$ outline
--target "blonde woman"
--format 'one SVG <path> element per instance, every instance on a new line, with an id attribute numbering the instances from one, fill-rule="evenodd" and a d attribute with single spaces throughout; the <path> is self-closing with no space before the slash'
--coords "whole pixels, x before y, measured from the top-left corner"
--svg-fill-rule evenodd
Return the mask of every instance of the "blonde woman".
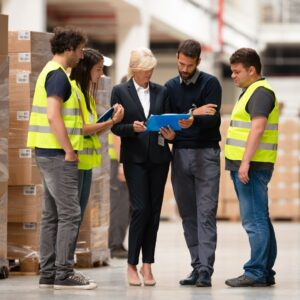
<path id="1" fill-rule="evenodd" d="M 129 230 L 128 257 L 128 281 L 130 285 L 142 286 L 140 274 L 145 285 L 154 286 L 156 282 L 152 272 L 151 266 L 154 262 L 155 247 L 165 184 L 167 177 L 171 155 L 167 141 L 173 139 L 176 134 L 170 129 L 161 129 L 161 135 L 157 132 L 150 132 L 146 130 L 145 123 L 150 114 L 161 114 L 169 112 L 169 105 L 166 88 L 150 81 L 154 68 L 158 62 L 150 50 L 146 48 L 139 48 L 131 51 L 128 73 L 128 81 L 118 85 L 113 88 L 111 99 L 111 105 L 118 103 L 124 107 L 124 118 L 120 123 L 113 126 L 112 131 L 121 138 L 120 160 L 124 167 L 124 172 L 130 195 L 131 215 Z M 137 267 L 139 260 L 140 252 L 142 252 L 142 266 L 139 273 Z"/>

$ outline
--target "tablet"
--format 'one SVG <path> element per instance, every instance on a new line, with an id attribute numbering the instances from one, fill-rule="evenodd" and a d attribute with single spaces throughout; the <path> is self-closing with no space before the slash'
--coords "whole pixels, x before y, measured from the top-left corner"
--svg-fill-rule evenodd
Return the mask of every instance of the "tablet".
<path id="1" fill-rule="evenodd" d="M 109 108 L 107 111 L 106 111 L 98 118 L 97 123 L 100 123 L 106 121 L 112 117 L 114 111 L 114 107 Z"/>
<path id="2" fill-rule="evenodd" d="M 191 116 L 188 114 L 163 114 L 161 115 L 150 115 L 149 119 L 147 120 L 146 125 L 148 131 L 159 131 L 161 127 L 166 127 L 170 126 L 174 131 L 180 131 L 182 128 L 178 125 L 179 120 L 183 119 L 187 119 Z"/>

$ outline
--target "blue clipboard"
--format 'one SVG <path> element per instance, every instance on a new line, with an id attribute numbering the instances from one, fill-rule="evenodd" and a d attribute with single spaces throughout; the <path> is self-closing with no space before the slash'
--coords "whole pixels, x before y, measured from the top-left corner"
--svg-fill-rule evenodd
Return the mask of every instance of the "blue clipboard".
<path id="1" fill-rule="evenodd" d="M 180 131 L 182 128 L 179 126 L 178 121 L 182 119 L 187 119 L 191 116 L 188 114 L 163 114 L 161 115 L 150 115 L 149 119 L 147 120 L 146 125 L 148 131 L 159 131 L 161 127 L 166 127 L 170 126 L 174 131 Z"/>
<path id="2" fill-rule="evenodd" d="M 106 121 L 112 117 L 114 111 L 114 107 L 109 108 L 107 111 L 106 111 L 98 118 L 97 123 L 100 123 Z"/>

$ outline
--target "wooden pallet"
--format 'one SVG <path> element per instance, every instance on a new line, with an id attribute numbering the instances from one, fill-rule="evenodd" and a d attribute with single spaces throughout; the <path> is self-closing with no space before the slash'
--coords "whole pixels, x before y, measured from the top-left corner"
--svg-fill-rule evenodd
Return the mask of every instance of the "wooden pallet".
<path id="1" fill-rule="evenodd" d="M 38 275 L 39 273 L 39 263 L 38 258 L 21 258 L 23 259 L 15 258 L 8 258 L 9 262 L 9 275 L 16 276 L 23 276 Z"/>

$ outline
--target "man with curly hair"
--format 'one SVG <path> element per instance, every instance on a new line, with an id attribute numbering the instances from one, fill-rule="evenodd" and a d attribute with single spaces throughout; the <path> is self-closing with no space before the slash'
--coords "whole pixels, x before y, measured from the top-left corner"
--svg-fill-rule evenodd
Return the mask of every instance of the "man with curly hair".
<path id="1" fill-rule="evenodd" d="M 86 38 L 81 32 L 70 28 L 56 28 L 53 36 L 50 41 L 53 58 L 46 65 L 40 74 L 36 83 L 29 126 L 27 146 L 35 149 L 36 161 L 42 177 L 44 188 L 44 195 L 42 212 L 40 246 L 40 277 L 39 284 L 40 288 L 71 289 L 95 289 L 97 285 L 74 271 L 74 243 L 76 239 L 81 217 L 80 207 L 78 197 L 78 162 L 77 151 L 81 150 L 83 145 L 82 126 L 82 121 L 79 104 L 76 93 L 72 90 L 70 80 L 66 72 L 67 68 L 75 67 L 83 56 L 83 48 L 86 43 Z"/>

